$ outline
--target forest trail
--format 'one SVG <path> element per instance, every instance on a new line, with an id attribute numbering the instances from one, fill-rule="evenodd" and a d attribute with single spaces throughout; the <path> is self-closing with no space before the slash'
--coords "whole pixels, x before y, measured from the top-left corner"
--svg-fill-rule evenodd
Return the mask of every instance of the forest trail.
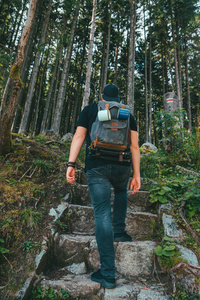
<path id="1" fill-rule="evenodd" d="M 134 195 L 128 192 L 128 207 L 126 223 L 126 230 L 133 237 L 133 242 L 115 242 L 117 287 L 113 290 L 101 288 L 100 284 L 90 280 L 90 274 L 98 269 L 100 265 L 98 252 L 94 234 L 94 223 L 93 210 L 89 194 L 88 187 L 84 179 L 84 175 L 81 170 L 78 174 L 79 182 L 73 187 L 72 191 L 65 196 L 65 202 L 63 202 L 56 208 L 49 210 L 54 219 L 51 226 L 52 235 L 49 241 L 43 243 L 43 250 L 37 258 L 37 268 L 36 272 L 38 281 L 37 284 L 41 287 L 43 292 L 47 291 L 56 292 L 64 295 L 66 289 L 70 296 L 76 299 L 103 299 L 107 300 L 128 299 L 168 299 L 167 294 L 169 294 L 169 285 L 165 274 L 159 273 L 156 266 L 154 250 L 156 245 L 153 238 L 154 232 L 159 220 L 157 213 L 149 201 L 149 192 L 143 189 Z M 112 189 L 111 203 L 113 203 L 114 194 Z M 26 299 L 25 292 L 23 298 L 21 293 L 21 299 Z"/>

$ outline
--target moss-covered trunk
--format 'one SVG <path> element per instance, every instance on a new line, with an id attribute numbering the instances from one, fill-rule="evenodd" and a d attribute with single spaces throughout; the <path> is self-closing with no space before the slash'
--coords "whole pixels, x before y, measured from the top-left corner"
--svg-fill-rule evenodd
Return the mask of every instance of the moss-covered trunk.
<path id="1" fill-rule="evenodd" d="M 14 117 L 15 112 L 18 101 L 19 94 L 22 87 L 22 84 L 20 78 L 18 79 L 12 80 L 12 88 L 8 104 L 5 109 L 1 116 L 0 121 L 0 155 L 4 155 L 8 153 L 12 150 L 12 142 L 11 131 L 12 121 Z M 16 66 L 16 65 L 11 68 L 19 69 Z M 18 70 L 18 74 L 20 74 L 20 71 Z"/>
<path id="2" fill-rule="evenodd" d="M 18 47 L 17 56 L 15 62 L 11 68 L 10 75 L 12 86 L 11 92 L 8 103 L 5 108 L 3 106 L 0 118 L 0 155 L 4 155 L 12 150 L 12 146 L 11 129 L 13 119 L 15 114 L 19 96 L 20 91 L 23 85 L 20 77 L 21 67 L 24 59 L 25 53 L 25 49 L 33 22 L 37 1 L 38 0 L 31 0 L 30 3 L 28 15 L 25 26 L 23 30 L 22 35 L 20 39 Z"/>

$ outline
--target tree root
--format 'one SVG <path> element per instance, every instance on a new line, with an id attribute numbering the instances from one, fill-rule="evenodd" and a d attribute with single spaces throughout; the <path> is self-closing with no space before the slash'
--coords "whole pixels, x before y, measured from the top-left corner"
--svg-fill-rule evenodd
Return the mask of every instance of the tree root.
<path id="1" fill-rule="evenodd" d="M 184 223 L 186 229 L 191 235 L 195 240 L 197 243 L 199 247 L 200 245 L 200 239 L 198 235 L 191 227 L 187 221 L 185 217 L 184 211 L 183 209 L 186 203 L 187 202 L 183 201 L 182 200 L 181 205 L 179 209 L 179 214 L 181 218 Z"/>
<path id="2" fill-rule="evenodd" d="M 194 275 L 197 279 L 198 278 L 200 277 L 200 267 L 197 267 L 193 265 L 181 262 L 182 263 L 179 263 L 172 268 L 169 273 L 170 273 L 171 279 L 172 277 L 173 293 L 176 294 L 176 277 L 174 273 L 174 271 L 176 271 L 180 269 L 180 268 L 184 268 L 188 270 L 186 271 L 189 271 L 189 273 Z"/>

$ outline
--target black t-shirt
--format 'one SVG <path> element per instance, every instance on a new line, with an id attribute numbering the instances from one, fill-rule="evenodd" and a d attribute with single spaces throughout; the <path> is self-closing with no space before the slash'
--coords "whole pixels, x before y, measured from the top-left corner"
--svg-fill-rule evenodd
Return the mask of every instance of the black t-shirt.
<path id="1" fill-rule="evenodd" d="M 93 123 L 96 119 L 98 111 L 98 107 L 96 103 L 95 103 L 85 107 L 81 113 L 78 120 L 76 124 L 76 127 L 80 126 L 85 128 L 87 129 L 86 140 L 86 151 L 85 168 L 85 172 L 90 169 L 107 164 L 111 163 L 110 161 L 99 158 L 95 158 L 88 155 L 89 154 L 88 147 L 90 146 L 91 142 L 90 136 L 91 128 Z M 137 131 L 137 126 L 134 118 L 133 115 L 130 115 L 130 129 L 134 131 Z M 130 165 L 130 163 L 124 162 L 112 162 L 114 164 Z"/>

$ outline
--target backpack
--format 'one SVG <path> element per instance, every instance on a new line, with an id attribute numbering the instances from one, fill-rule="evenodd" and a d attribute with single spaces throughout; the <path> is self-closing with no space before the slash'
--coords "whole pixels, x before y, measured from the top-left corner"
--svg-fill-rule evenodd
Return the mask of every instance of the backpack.
<path id="1" fill-rule="evenodd" d="M 97 116 L 95 121 L 92 125 L 91 132 L 91 144 L 89 148 L 89 156 L 98 156 L 105 159 L 109 160 L 120 161 L 131 161 L 131 153 L 127 150 L 130 146 L 128 142 L 130 118 L 130 114 L 128 105 L 124 105 L 117 102 L 111 101 L 112 102 L 104 101 L 98 101 L 98 111 Z"/>

